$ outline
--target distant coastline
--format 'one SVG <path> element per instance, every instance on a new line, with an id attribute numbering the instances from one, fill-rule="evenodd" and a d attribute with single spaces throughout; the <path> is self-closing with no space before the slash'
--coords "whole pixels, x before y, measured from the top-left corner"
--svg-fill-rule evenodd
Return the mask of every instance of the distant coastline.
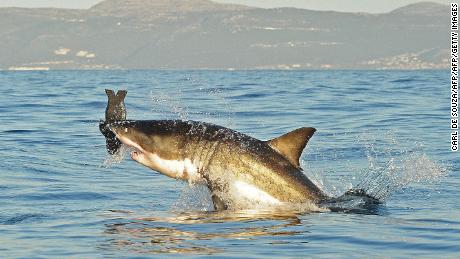
<path id="1" fill-rule="evenodd" d="M 264 9 L 237 5 L 220 4 L 204 0 L 178 1 L 158 0 L 154 1 L 138 0 L 127 1 L 117 0 L 106 0 L 87 10 L 44 8 L 31 9 L 23 8 L 0 8 L 0 34 L 2 38 L 0 47 L 3 51 L 0 61 L 0 70 L 94 70 L 129 69 L 196 70 L 250 70 L 255 69 L 270 70 L 383 69 L 413 70 L 418 69 L 447 69 L 449 64 L 448 21 L 449 6 L 427 2 L 409 5 L 384 14 L 346 13 L 287 8 Z"/>

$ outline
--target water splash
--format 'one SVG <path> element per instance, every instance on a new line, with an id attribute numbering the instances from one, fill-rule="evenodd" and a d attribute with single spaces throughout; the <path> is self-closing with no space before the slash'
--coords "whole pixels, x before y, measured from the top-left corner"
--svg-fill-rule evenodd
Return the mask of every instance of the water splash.
<path id="1" fill-rule="evenodd" d="M 170 119 L 174 118 L 182 120 L 197 120 L 217 123 L 231 128 L 235 126 L 235 118 L 236 114 L 230 103 L 224 95 L 221 89 L 211 86 L 206 81 L 190 77 L 186 77 L 178 82 L 183 86 L 179 88 L 173 88 L 174 92 L 168 92 L 167 88 L 160 93 L 151 91 L 150 96 L 152 106 L 151 111 L 156 115 L 164 119 Z M 219 103 L 223 109 L 221 111 L 217 110 L 210 112 L 203 112 L 203 105 L 210 100 L 214 103 Z M 191 91 L 194 93 L 191 95 L 200 98 L 200 106 L 193 106 L 197 103 L 186 100 L 190 98 L 190 94 L 185 91 Z"/>
<path id="2" fill-rule="evenodd" d="M 373 166 L 356 186 L 355 189 L 362 189 L 368 194 L 377 199 L 383 201 L 390 197 L 395 192 L 412 183 L 432 183 L 446 176 L 449 173 L 447 169 L 439 165 L 431 159 L 425 154 L 411 154 L 400 158 L 394 157 L 390 158 L 388 162 L 383 166 Z"/>
<path id="3" fill-rule="evenodd" d="M 152 111 L 156 114 L 160 114 L 164 118 L 172 119 L 167 115 L 175 115 L 178 119 L 185 120 L 189 118 L 190 111 L 187 106 L 183 106 L 179 100 L 173 98 L 173 95 L 161 94 L 154 94 L 153 91 L 150 94 L 152 102 Z"/>
<path id="4" fill-rule="evenodd" d="M 377 199 L 383 201 L 387 199 L 394 193 L 406 186 L 412 183 L 432 183 L 448 175 L 448 171 L 447 167 L 437 163 L 424 152 L 422 144 L 414 142 L 411 149 L 400 144 L 404 142 L 398 141 L 397 134 L 393 131 L 389 131 L 384 134 L 378 134 L 378 137 L 367 134 L 363 134 L 361 139 L 365 144 L 366 154 L 368 162 L 368 169 L 354 189 L 362 189 L 368 194 Z"/>
<path id="5" fill-rule="evenodd" d="M 196 184 L 191 183 L 184 186 L 180 195 L 176 202 L 172 205 L 171 210 L 176 212 L 191 211 L 213 211 L 213 206 L 211 196 L 209 190 L 206 185 Z"/>
<path id="6" fill-rule="evenodd" d="M 114 155 L 107 154 L 107 155 L 102 165 L 103 167 L 108 168 L 112 166 L 114 164 L 119 164 L 123 161 L 125 157 L 131 153 L 131 152 L 135 149 L 126 145 L 122 144 L 118 151 L 113 154 Z"/>
<path id="7" fill-rule="evenodd" d="M 411 141 L 404 137 L 403 141 L 396 131 L 391 130 L 387 131 L 373 131 L 369 133 L 358 133 L 346 132 L 339 134 L 332 134 L 334 138 L 327 138 L 320 144 L 325 146 L 307 148 L 311 152 L 309 161 L 302 161 L 302 167 L 306 169 L 307 176 L 332 197 L 340 197 L 349 190 L 362 190 L 368 195 L 382 202 L 386 200 L 393 194 L 414 183 L 422 183 L 431 184 L 437 182 L 449 173 L 448 167 L 436 161 L 429 155 L 422 143 Z M 338 139 L 342 139 L 346 141 L 354 140 L 347 145 L 338 145 L 332 142 Z M 360 196 L 349 204 L 360 204 Z M 331 139 L 331 144 L 327 141 Z M 349 206 L 345 204 L 343 207 Z"/>

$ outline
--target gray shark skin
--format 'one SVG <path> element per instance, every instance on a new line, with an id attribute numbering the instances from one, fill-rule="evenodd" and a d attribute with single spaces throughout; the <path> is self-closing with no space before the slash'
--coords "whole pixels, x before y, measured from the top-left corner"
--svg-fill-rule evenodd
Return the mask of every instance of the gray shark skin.
<path id="1" fill-rule="evenodd" d="M 299 203 L 307 201 L 317 203 L 329 197 L 305 175 L 299 165 L 299 158 L 304 147 L 315 131 L 315 128 L 301 128 L 275 139 L 268 141 L 262 141 L 227 128 L 212 124 L 193 121 L 167 120 L 156 120 L 146 121 L 138 120 L 101 123 L 101 128 L 106 128 L 113 132 L 121 142 L 136 149 L 131 155 L 134 160 L 154 170 L 176 179 L 205 183 L 210 189 L 216 209 L 222 209 L 236 207 L 236 203 L 241 202 L 234 198 L 235 194 L 240 194 L 250 202 L 259 202 L 275 204 L 286 202 Z"/>

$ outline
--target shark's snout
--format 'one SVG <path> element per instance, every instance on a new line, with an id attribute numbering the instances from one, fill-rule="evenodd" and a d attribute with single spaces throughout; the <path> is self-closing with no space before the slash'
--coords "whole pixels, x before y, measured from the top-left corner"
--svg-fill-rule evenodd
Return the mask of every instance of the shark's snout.
<path id="1" fill-rule="evenodd" d="M 113 124 L 108 124 L 108 129 L 116 135 L 120 136 L 124 134 L 122 133 L 127 133 L 128 129 L 125 127 L 120 126 L 116 124 L 111 123 Z"/>
<path id="2" fill-rule="evenodd" d="M 119 138 L 122 137 L 128 137 L 133 138 L 133 135 L 137 134 L 136 133 L 135 124 L 128 122 L 130 121 L 118 121 L 114 122 L 111 122 L 106 124 L 107 130 L 109 130 L 110 131 Z"/>

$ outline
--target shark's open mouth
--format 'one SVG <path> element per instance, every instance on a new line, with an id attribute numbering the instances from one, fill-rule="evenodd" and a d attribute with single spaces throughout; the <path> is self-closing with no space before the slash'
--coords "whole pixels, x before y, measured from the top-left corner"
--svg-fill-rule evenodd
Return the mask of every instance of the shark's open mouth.
<path id="1" fill-rule="evenodd" d="M 125 145 L 131 149 L 130 155 L 133 160 L 138 161 L 141 157 L 146 155 L 147 152 L 137 143 L 125 136 L 123 134 L 111 129 L 112 133 L 113 131 L 116 137 L 121 143 Z"/>
<path id="2" fill-rule="evenodd" d="M 134 145 L 127 143 L 122 141 L 122 143 L 126 148 L 126 152 L 129 152 L 131 159 L 133 159 L 135 161 L 139 162 L 145 158 L 146 157 L 147 157 L 146 153 Z"/>

